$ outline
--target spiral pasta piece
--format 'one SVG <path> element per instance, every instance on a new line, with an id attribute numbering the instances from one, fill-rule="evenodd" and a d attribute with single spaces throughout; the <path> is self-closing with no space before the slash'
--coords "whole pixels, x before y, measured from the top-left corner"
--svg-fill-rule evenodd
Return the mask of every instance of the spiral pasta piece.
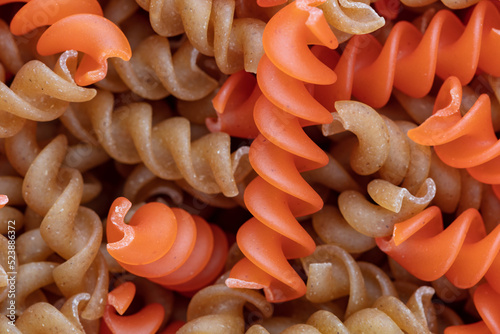
<path id="1" fill-rule="evenodd" d="M 356 262 L 349 253 L 337 246 L 333 245 L 321 245 L 316 248 L 314 253 L 307 257 L 300 259 L 308 277 L 306 298 L 312 302 L 317 303 L 325 302 L 348 296 L 349 299 L 345 313 L 346 318 L 354 313 L 370 306 L 374 303 L 376 299 L 383 295 L 388 296 L 397 296 L 397 293 L 389 277 L 379 268 L 367 262 Z"/>
<path id="2" fill-rule="evenodd" d="M 478 211 L 472 208 L 465 211 L 451 223 L 451 225 L 444 230 L 440 208 L 430 207 L 411 218 L 395 225 L 392 237 L 377 238 L 377 245 L 412 274 L 418 278 L 428 281 L 434 280 L 445 275 L 452 284 L 460 288 L 469 288 L 478 283 L 484 276 L 495 291 L 500 291 L 499 278 L 500 261 L 498 255 L 500 248 L 500 227 L 497 227 L 487 235 L 482 218 Z"/>
<path id="3" fill-rule="evenodd" d="M 131 334 L 135 333 L 154 334 L 161 326 L 165 313 L 164 309 L 160 304 L 156 303 L 149 304 L 133 315 L 122 316 L 129 307 L 136 293 L 136 288 L 133 282 L 125 282 L 111 291 L 108 295 L 108 299 L 101 326 L 101 333 L 110 332 L 114 334 Z"/>
<path id="4" fill-rule="evenodd" d="M 444 163 L 456 168 L 466 168 L 472 177 L 481 182 L 496 185 L 500 184 L 500 140 L 497 139 L 492 123 L 489 97 L 483 93 L 479 98 L 462 118 L 460 111 L 460 105 L 462 97 L 461 85 L 458 79 L 450 76 L 443 85 L 437 97 L 432 116 L 417 128 L 410 131 L 409 136 L 415 141 L 424 145 L 434 146 L 435 152 Z"/>
<path id="5" fill-rule="evenodd" d="M 202 331 L 206 333 L 235 334 L 245 332 L 244 307 L 251 304 L 250 310 L 257 311 L 264 318 L 270 317 L 273 312 L 273 306 L 259 293 L 255 291 L 244 289 L 231 289 L 222 284 L 216 284 L 204 288 L 194 295 L 189 304 L 187 314 L 187 324 L 182 327 L 177 333 L 182 334 L 200 333 Z"/>
<path id="6" fill-rule="evenodd" d="M 90 137 L 101 145 L 106 152 L 117 161 L 128 164 L 136 164 L 142 162 L 154 175 L 167 180 L 176 180 L 183 179 L 196 190 L 209 194 L 216 194 L 222 192 L 225 196 L 232 197 L 238 194 L 236 182 L 241 180 L 251 171 L 251 167 L 246 157 L 247 147 L 240 148 L 231 154 L 230 149 L 230 137 L 224 133 L 215 133 L 206 135 L 192 142 L 191 137 L 190 124 L 187 119 L 179 117 L 171 117 L 154 124 L 152 106 L 147 103 L 131 103 L 115 109 L 114 105 L 115 99 L 111 93 L 99 90 L 97 96 L 90 102 L 80 105 L 80 112 L 84 113 L 92 126 L 88 131 Z"/>
<path id="7" fill-rule="evenodd" d="M 255 122 L 261 133 L 252 143 L 249 155 L 251 164 L 259 175 L 245 189 L 245 204 L 254 217 L 245 223 L 237 233 L 237 243 L 246 257 L 235 265 L 226 284 L 231 287 L 264 288 L 268 300 L 278 302 L 297 298 L 305 294 L 306 287 L 303 281 L 288 263 L 286 259 L 299 258 L 311 254 L 316 244 L 295 218 L 318 211 L 322 205 L 322 199 L 305 181 L 299 173 L 321 167 L 328 163 L 328 157 L 305 133 L 301 127 L 307 124 L 317 124 L 330 122 L 332 116 L 310 95 L 303 83 L 326 84 L 335 80 L 335 74 L 317 59 L 308 48 L 308 43 L 319 44 L 333 48 L 338 45 L 320 10 L 315 7 L 319 2 L 309 1 L 296 1 L 278 12 L 268 23 L 264 32 L 263 41 L 266 54 L 260 61 L 257 77 L 262 94 L 256 102 L 254 113 Z M 286 35 L 280 34 L 283 29 L 290 32 Z"/>
<path id="8" fill-rule="evenodd" d="M 227 254 L 228 246 L 227 240 L 222 230 L 214 225 L 210 225 L 200 217 L 192 216 L 182 209 L 171 209 L 163 203 L 148 203 L 139 208 L 134 214 L 128 225 L 124 221 L 125 214 L 131 208 L 131 203 L 124 198 L 117 198 L 110 209 L 107 227 L 107 236 L 108 240 L 107 249 L 110 255 L 117 260 L 123 268 L 134 274 L 148 279 L 172 290 L 189 292 L 198 290 L 212 282 L 223 269 Z"/>
<path id="9" fill-rule="evenodd" d="M 27 155 L 21 159 L 16 153 L 15 158 L 22 160 L 28 160 L 28 167 L 23 183 L 23 197 L 29 207 L 43 218 L 38 229 L 26 232 L 22 235 L 30 245 L 37 244 L 32 250 L 33 256 L 26 257 L 30 262 L 44 260 L 54 252 L 63 258 L 64 262 L 58 265 L 51 271 L 54 281 L 64 296 L 68 298 L 82 292 L 91 293 L 91 297 L 82 314 L 83 318 L 93 320 L 99 318 L 104 310 L 104 302 L 107 291 L 108 270 L 99 251 L 99 247 L 102 237 L 102 225 L 98 216 L 93 210 L 80 206 L 84 190 L 83 177 L 79 171 L 62 165 L 67 151 L 67 139 L 60 134 L 34 156 Z M 9 138 L 7 147 L 13 146 L 18 138 Z M 18 136 L 25 135 L 22 131 Z M 23 243 L 18 239 L 19 245 Z"/>
<path id="10" fill-rule="evenodd" d="M 159 36 L 172 37 L 185 32 L 191 44 L 201 53 L 208 56 L 214 56 L 219 69 L 224 73 L 230 74 L 243 69 L 249 72 L 256 72 L 258 63 L 263 53 L 262 46 L 262 33 L 264 29 L 265 23 L 259 19 L 249 18 L 234 18 L 235 6 L 235 0 L 211 0 L 201 4 L 197 1 L 187 0 L 166 1 L 136 0 L 139 5 L 150 13 L 151 26 Z"/>
<path id="11" fill-rule="evenodd" d="M 336 101 L 335 106 L 337 112 L 332 114 L 334 122 L 322 126 L 323 134 L 327 136 L 343 132 L 347 130 L 355 134 L 358 140 L 350 155 L 350 165 L 354 172 L 360 175 L 369 175 L 377 172 L 380 178 L 397 185 L 401 184 L 405 187 L 414 192 L 418 190 L 427 178 L 431 162 L 430 158 L 431 154 L 427 147 L 411 142 L 406 135 L 407 131 L 415 127 L 413 123 L 399 121 L 395 122 L 384 116 L 380 115 L 372 108 L 360 102 L 348 101 Z"/>
<path id="12" fill-rule="evenodd" d="M 474 5 L 478 3 L 480 1 L 478 0 L 460 0 L 456 1 L 456 0 L 452 1 L 448 0 L 440 0 L 445 6 L 451 9 L 461 9 L 469 7 Z M 437 2 L 437 0 L 399 0 L 405 5 L 411 7 L 421 7 L 429 5 L 433 3 Z"/>
<path id="13" fill-rule="evenodd" d="M 64 303 L 60 309 L 58 309 L 52 305 L 46 302 L 35 303 L 24 311 L 16 320 L 14 325 L 4 316 L 0 316 L 0 331 L 3 333 L 24 334 L 29 333 L 52 334 L 60 334 L 69 333 L 82 334 L 91 332 L 86 330 L 85 325 L 80 319 L 82 307 L 89 301 L 90 295 L 85 293 L 81 293 L 68 298 Z"/>
<path id="14" fill-rule="evenodd" d="M 297 334 L 301 333 L 310 334 L 325 333 L 323 334 L 338 333 L 344 334 L 355 333 L 430 333 L 425 315 L 428 308 L 432 307 L 430 300 L 435 291 L 431 287 L 423 286 L 416 290 L 406 304 L 394 296 L 383 296 L 377 299 L 374 304 L 370 307 L 362 309 L 354 313 L 343 322 L 333 313 L 323 310 L 318 311 L 311 315 L 305 324 L 296 324 L 280 332 L 284 334 Z M 245 334 L 269 334 L 269 332 L 260 325 L 253 325 Z"/>
<path id="15" fill-rule="evenodd" d="M 84 86 L 92 84 L 103 79 L 107 72 L 107 59 L 111 57 L 118 57 L 128 61 L 131 56 L 130 46 L 126 38 L 118 27 L 102 16 L 102 9 L 96 0 L 71 1 L 55 0 L 48 2 L 44 0 L 19 0 L 23 2 L 27 2 L 11 21 L 11 32 L 17 35 L 23 35 L 38 27 L 45 25 L 51 26 L 41 35 L 37 45 L 38 52 L 42 55 L 50 55 L 69 50 L 81 51 L 85 53 L 75 74 L 75 80 L 78 85 Z M 85 38 L 75 38 L 75 36 L 85 36 Z"/>
<path id="16" fill-rule="evenodd" d="M 444 332 L 446 334 L 455 334 L 478 333 L 495 333 L 500 331 L 500 319 L 496 315 L 500 306 L 500 294 L 487 284 L 482 284 L 475 290 L 473 298 L 475 306 L 479 313 L 483 321 L 467 325 L 455 326 L 448 327 Z"/>
<path id="17" fill-rule="evenodd" d="M 462 23 L 454 13 L 448 10 L 441 10 L 434 16 L 423 34 L 412 23 L 401 21 L 395 24 L 383 46 L 371 35 L 353 36 L 340 57 L 337 52 L 317 47 L 315 53 L 333 69 L 339 78 L 334 84 L 315 88 L 314 95 L 328 109 L 333 110 L 333 102 L 341 100 L 349 100 L 352 95 L 361 101 L 375 108 L 385 105 L 390 98 L 393 87 L 413 97 L 423 97 L 429 92 L 433 83 L 435 74 L 444 79 L 452 75 L 458 77 L 462 85 L 469 83 L 478 69 L 494 76 L 500 76 L 500 64 L 495 60 L 500 57 L 498 45 L 500 37 L 498 32 L 500 19 L 499 9 L 490 1 L 481 1 L 474 7 L 467 23 Z"/>
<path id="18" fill-rule="evenodd" d="M 198 66 L 197 62 L 200 52 L 186 39 L 175 52 L 171 52 L 171 44 L 167 38 L 153 34 L 144 37 L 133 50 L 133 55 L 129 62 L 115 57 L 110 60 L 119 77 L 128 88 L 141 97 L 153 100 L 159 100 L 171 94 L 180 99 L 188 101 L 198 100 L 208 95 L 218 86 L 218 82 Z M 138 24 L 137 30 L 142 27 Z M 134 29 L 130 30 L 135 33 Z"/>
<path id="19" fill-rule="evenodd" d="M 82 102 L 91 100 L 95 95 L 95 90 L 80 87 L 76 85 L 73 79 L 73 75 L 76 68 L 77 56 L 76 51 L 67 51 L 61 55 L 53 71 L 41 62 L 36 60 L 26 63 L 17 73 L 10 87 L 0 81 L 0 93 L 2 97 L 0 101 L 0 138 L 11 137 L 21 130 L 26 119 L 42 122 L 50 121 L 59 117 L 66 111 L 70 102 Z"/>

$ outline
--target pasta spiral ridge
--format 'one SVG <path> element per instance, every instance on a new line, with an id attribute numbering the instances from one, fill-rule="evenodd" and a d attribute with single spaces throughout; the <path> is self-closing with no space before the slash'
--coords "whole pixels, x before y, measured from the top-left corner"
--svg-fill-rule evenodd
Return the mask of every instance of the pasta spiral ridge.
<path id="1" fill-rule="evenodd" d="M 421 334 L 419 333 L 431 334 L 426 317 L 426 310 L 431 307 L 431 298 L 434 293 L 434 289 L 427 286 L 422 286 L 415 291 L 406 304 L 394 296 L 380 296 L 371 307 L 364 308 L 354 313 L 342 322 L 337 316 L 328 311 L 322 310 L 318 311 L 311 315 L 305 324 L 298 324 L 290 327 L 281 332 L 283 334 L 315 334 L 322 333 L 326 334 L 335 333 L 343 334 L 368 332 L 375 333 L 398 333 Z M 245 334 L 269 334 L 269 332 L 260 325 L 254 325 Z"/>
<path id="2" fill-rule="evenodd" d="M 409 219 L 395 225 L 392 237 L 378 238 L 376 240 L 378 247 L 420 280 L 433 281 L 445 275 L 452 284 L 460 288 L 469 288 L 475 285 L 484 277 L 495 291 L 500 291 L 500 259 L 498 255 L 500 248 L 500 226 L 497 226 L 487 235 L 481 214 L 475 208 L 468 209 L 458 216 L 448 227 L 444 230 L 441 210 L 434 206 L 428 208 Z"/>
<path id="3" fill-rule="evenodd" d="M 78 85 L 86 86 L 101 80 L 107 75 L 107 59 L 111 57 L 119 57 L 125 60 L 129 60 L 131 56 L 130 46 L 125 36 L 117 26 L 103 16 L 102 10 L 97 0 L 83 0 L 77 1 L 55 0 L 48 1 L 42 0 L 20 0 L 17 2 L 28 2 L 13 18 L 10 27 L 13 34 L 18 35 L 23 35 L 41 26 L 48 25 L 50 26 L 40 37 L 37 44 L 37 52 L 42 55 L 50 55 L 69 50 L 77 50 L 85 53 L 75 74 L 75 80 Z M 1 0 L 0 4 L 14 2 L 11 0 Z"/>
<path id="4" fill-rule="evenodd" d="M 180 334 L 193 334 L 202 331 L 206 333 L 230 334 L 245 333 L 245 318 L 243 312 L 245 305 L 251 305 L 253 310 L 258 312 L 263 318 L 267 318 L 271 316 L 273 312 L 273 306 L 258 292 L 246 289 L 231 289 L 222 284 L 214 284 L 203 289 L 193 296 L 188 306 L 187 317 L 188 323 L 181 328 L 177 333 Z"/>
<path id="5" fill-rule="evenodd" d="M 136 293 L 136 288 L 134 283 L 130 282 L 125 282 L 111 291 L 108 295 L 106 307 L 101 324 L 100 333 L 127 334 L 140 333 L 155 334 L 161 325 L 165 315 L 164 307 L 157 303 L 152 303 L 147 305 L 134 314 L 125 316 L 123 315 L 130 305 Z"/>
<path id="6" fill-rule="evenodd" d="M 152 202 L 141 206 L 133 215 L 127 225 L 124 221 L 125 216 L 131 207 L 131 202 L 122 197 L 115 200 L 110 209 L 107 226 L 108 252 L 126 270 L 138 276 L 144 277 L 171 290 L 183 292 L 189 292 L 198 290 L 213 282 L 223 269 L 228 250 L 228 244 L 225 234 L 218 226 L 208 223 L 199 216 L 192 216 L 183 209 L 170 208 L 164 204 Z"/>
<path id="7" fill-rule="evenodd" d="M 143 163 L 154 175 L 167 180 L 176 180 L 183 179 L 195 189 L 208 194 L 216 194 L 222 192 L 225 196 L 233 197 L 239 193 L 236 183 L 250 172 L 251 168 L 247 158 L 248 147 L 242 147 L 231 154 L 230 137 L 224 133 L 215 133 L 206 135 L 192 142 L 189 120 L 181 117 L 173 117 L 162 120 L 155 124 L 152 106 L 144 102 L 128 104 L 115 109 L 114 104 L 115 99 L 110 92 L 98 90 L 96 97 L 92 100 L 79 106 L 80 110 L 90 121 L 92 128 L 88 130 L 89 136 L 96 142 L 114 159 L 122 163 L 129 164 Z"/>
<path id="8" fill-rule="evenodd" d="M 304 0 L 294 2 L 278 12 L 268 23 L 264 32 L 263 41 L 266 53 L 261 59 L 257 73 L 257 78 L 262 94 L 255 103 L 254 118 L 261 134 L 251 144 L 249 155 L 251 164 L 259 175 L 246 188 L 244 198 L 247 208 L 254 216 L 241 227 L 237 234 L 238 245 L 246 257 L 234 266 L 226 283 L 229 287 L 250 288 L 264 288 L 267 299 L 275 302 L 295 299 L 305 294 L 306 289 L 304 282 L 286 260 L 310 255 L 314 251 L 315 243 L 295 217 L 307 215 L 319 210 L 323 204 L 322 199 L 302 177 L 299 172 L 320 168 L 328 163 L 328 156 L 304 133 L 303 126 L 331 122 L 331 115 L 309 93 L 304 83 L 325 84 L 335 81 L 335 74 L 316 58 L 309 49 L 308 44 L 320 44 L 333 48 L 337 46 L 337 42 L 320 10 L 314 7 L 322 2 Z M 288 30 L 286 36 L 280 33 Z"/>
<path id="9" fill-rule="evenodd" d="M 214 56 L 219 69 L 224 73 L 229 74 L 245 69 L 246 71 L 256 73 L 257 65 L 263 53 L 262 46 L 262 33 L 264 29 L 265 23 L 259 19 L 249 18 L 234 18 L 235 6 L 235 0 L 214 0 L 206 1 L 201 4 L 197 1 L 189 0 L 178 0 L 172 1 L 162 0 L 158 1 L 146 0 L 135 0 L 141 7 L 150 13 L 151 26 L 159 36 L 170 37 L 185 33 L 191 44 L 201 53 L 208 56 Z"/>
<path id="10" fill-rule="evenodd" d="M 462 97 L 462 87 L 460 81 L 455 77 L 450 77 L 443 84 L 437 96 L 432 115 L 417 128 L 408 132 L 409 137 L 419 144 L 433 146 L 438 157 L 446 164 L 455 168 L 466 168 L 468 172 L 474 179 L 487 184 L 500 185 L 500 141 L 497 137 L 493 128 L 490 98 L 485 94 L 480 96 L 464 116 L 461 115 L 460 108 Z"/>
<path id="11" fill-rule="evenodd" d="M 53 269 L 53 279 L 59 289 L 66 298 L 85 292 L 91 293 L 90 299 L 82 313 L 82 318 L 94 320 L 102 316 L 107 292 L 108 270 L 103 258 L 99 251 L 102 235 L 102 225 L 100 219 L 94 211 L 80 205 L 84 195 L 84 188 L 83 176 L 78 170 L 62 165 L 67 152 L 67 139 L 62 135 L 58 135 L 34 157 L 28 155 L 23 159 L 34 159 L 28 162 L 29 167 L 24 178 L 22 191 L 24 199 L 29 208 L 42 217 L 39 229 L 25 232 L 19 237 L 18 246 L 22 246 L 21 237 L 31 245 L 38 245 L 31 249 L 31 255 L 23 257 L 30 262 L 44 260 L 54 252 L 65 260 Z M 16 137 L 25 134 L 21 132 L 16 136 L 8 139 L 7 147 L 15 145 Z"/>
<path id="12" fill-rule="evenodd" d="M 89 301 L 90 295 L 86 293 L 80 293 L 68 298 L 64 303 L 60 309 L 46 302 L 42 302 L 36 303 L 27 308 L 14 322 L 10 322 L 5 316 L 0 316 L 0 331 L 3 333 L 22 334 L 31 333 L 47 334 L 62 333 L 68 333 L 83 334 L 87 333 L 84 322 L 80 319 L 82 307 Z"/>
<path id="13" fill-rule="evenodd" d="M 434 16 L 423 34 L 411 22 L 401 21 L 395 24 L 383 46 L 371 35 L 358 35 L 350 39 L 341 56 L 337 52 L 318 47 L 314 50 L 318 57 L 334 69 L 338 79 L 334 84 L 315 88 L 315 98 L 332 111 L 334 101 L 351 99 L 351 94 L 361 101 L 375 108 L 382 107 L 389 101 L 393 87 L 413 97 L 422 97 L 428 94 L 434 81 L 435 74 L 444 79 L 452 75 L 458 77 L 463 86 L 471 81 L 477 70 L 496 76 L 500 76 L 500 64 L 496 61 L 500 56 L 499 39 L 500 11 L 492 1 L 480 1 L 472 10 L 470 18 L 466 24 L 462 23 L 456 15 L 449 10 L 441 10 Z"/>
<path id="14" fill-rule="evenodd" d="M 0 101 L 0 138 L 12 137 L 21 130 L 26 119 L 42 122 L 51 121 L 61 116 L 67 109 L 70 102 L 82 102 L 91 100 L 95 95 L 95 90 L 80 87 L 76 85 L 73 79 L 73 75 L 76 69 L 77 55 L 76 51 L 66 51 L 59 58 L 53 71 L 40 61 L 34 60 L 23 65 L 16 75 L 10 87 L 0 81 L 0 93 L 2 97 Z"/>
<path id="15" fill-rule="evenodd" d="M 306 298 L 314 303 L 323 303 L 347 296 L 349 299 L 345 313 L 346 318 L 358 311 L 364 308 L 370 307 L 380 296 L 397 296 L 397 292 L 390 278 L 379 268 L 370 263 L 359 261 L 355 261 L 353 257 L 342 248 L 334 245 L 319 245 L 313 254 L 300 260 L 308 277 Z"/>

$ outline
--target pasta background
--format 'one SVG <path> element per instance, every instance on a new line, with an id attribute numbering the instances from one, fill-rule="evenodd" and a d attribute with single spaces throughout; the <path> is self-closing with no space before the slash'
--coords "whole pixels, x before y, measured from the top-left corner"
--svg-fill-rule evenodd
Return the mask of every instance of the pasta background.
<path id="1" fill-rule="evenodd" d="M 0 267 L 0 333 L 260 333 L 500 333 L 499 254 L 500 181 L 498 174 L 500 115 L 500 2 L 496 0 L 464 1 L 332 0 L 80 0 L 0 0 Z"/>

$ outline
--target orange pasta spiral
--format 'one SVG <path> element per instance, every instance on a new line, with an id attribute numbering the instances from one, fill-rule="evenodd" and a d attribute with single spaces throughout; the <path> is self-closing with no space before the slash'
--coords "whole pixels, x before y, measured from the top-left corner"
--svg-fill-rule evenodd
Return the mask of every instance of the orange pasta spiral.
<path id="1" fill-rule="evenodd" d="M 23 35 L 39 27 L 46 25 L 51 25 L 40 37 L 37 46 L 38 52 L 42 55 L 50 55 L 69 50 L 77 50 L 85 53 L 76 72 L 75 79 L 76 83 L 83 86 L 91 84 L 103 79 L 107 72 L 107 59 L 111 57 L 119 57 L 125 60 L 130 59 L 131 53 L 130 46 L 126 38 L 117 26 L 102 16 L 102 10 L 97 0 L 81 0 L 77 1 L 55 0 L 46 1 L 42 0 L 18 0 L 27 3 L 13 18 L 11 24 L 11 31 L 16 35 Z M 7 0 L 1 0 L 0 5 L 17 1 Z M 85 36 L 85 38 L 74 38 L 73 36 Z"/>
<path id="2" fill-rule="evenodd" d="M 133 334 L 138 333 L 151 334 L 156 333 L 162 323 L 165 313 L 163 307 L 157 303 L 149 304 L 133 315 L 122 316 L 129 307 L 136 293 L 136 288 L 133 282 L 125 282 L 116 288 L 108 294 L 108 299 L 101 326 L 100 333 L 105 334 L 110 332 L 114 334 Z"/>
<path id="3" fill-rule="evenodd" d="M 135 212 L 128 224 L 123 221 L 132 204 L 126 198 L 117 198 L 110 209 L 107 226 L 108 250 L 111 256 L 117 260 L 123 268 L 134 274 L 148 279 L 172 290 L 188 292 L 200 289 L 212 282 L 222 270 L 227 255 L 228 245 L 224 232 L 217 226 L 209 224 L 200 217 L 191 215 L 184 210 L 175 208 L 171 209 L 163 203 L 149 203 L 142 206 Z"/>
<path id="4" fill-rule="evenodd" d="M 82 201 L 94 198 L 101 188 L 84 184 L 82 173 L 68 166 L 63 163 L 68 151 L 67 139 L 61 134 L 40 150 L 36 142 L 29 141 L 29 136 L 33 137 L 36 130 L 32 123 L 27 122 L 24 129 L 15 136 L 8 139 L 6 143 L 7 157 L 21 174 L 25 174 L 22 191 L 24 199 L 29 208 L 41 217 L 40 227 L 24 232 L 17 240 L 16 244 L 20 263 L 26 266 L 45 260 L 54 252 L 64 260 L 49 271 L 51 280 L 46 285 L 54 282 L 65 297 L 69 298 L 79 293 L 90 293 L 90 299 L 83 310 L 82 318 L 94 320 L 102 316 L 107 292 L 108 270 L 99 249 L 102 238 L 102 223 L 94 211 L 81 205 Z"/>
<path id="5" fill-rule="evenodd" d="M 214 56 L 219 69 L 224 73 L 230 74 L 243 69 L 255 73 L 259 60 L 262 55 L 262 32 L 266 23 L 258 19 L 250 18 L 234 18 L 235 6 L 235 0 L 213 0 L 201 2 L 194 0 L 178 0 L 174 1 L 160 0 L 135 0 L 139 5 L 150 13 L 151 25 L 158 35 L 168 37 L 175 36 L 185 32 L 191 44 L 204 55 Z"/>
<path id="6" fill-rule="evenodd" d="M 454 77 L 450 77 L 443 85 L 436 99 L 432 116 L 415 129 L 409 130 L 408 136 L 419 144 L 433 146 L 436 153 L 444 163 L 455 168 L 466 168 L 472 177 L 481 182 L 500 186 L 500 141 L 496 136 L 493 126 L 491 115 L 491 106 L 489 96 L 482 94 L 463 117 L 460 112 L 460 106 L 462 98 L 462 87 L 460 81 Z"/>
<path id="7" fill-rule="evenodd" d="M 487 235 L 482 217 L 476 209 L 469 209 L 465 211 L 458 217 L 444 230 L 440 208 L 430 207 L 406 221 L 396 224 L 392 237 L 379 238 L 376 240 L 379 247 L 417 278 L 428 281 L 436 280 L 445 274 L 451 283 L 460 288 L 469 288 L 476 285 L 484 276 L 495 291 L 500 291 L 500 259 L 498 255 L 500 248 L 500 225 Z"/>
<path id="8" fill-rule="evenodd" d="M 470 82 L 478 69 L 495 76 L 500 76 L 500 63 L 497 61 L 500 57 L 499 41 L 500 13 L 493 1 L 481 1 L 474 7 L 467 23 L 463 24 L 451 10 L 441 10 L 433 17 L 424 34 L 409 22 L 401 21 L 395 24 L 383 46 L 371 35 L 359 35 L 350 39 L 341 56 L 337 52 L 318 47 L 314 52 L 333 69 L 339 78 L 334 84 L 315 88 L 315 96 L 323 105 L 332 110 L 334 101 L 351 99 L 351 95 L 373 107 L 380 107 L 386 104 L 390 97 L 393 87 L 413 97 L 424 97 L 430 90 L 436 74 L 443 79 L 451 75 L 457 76 L 463 85 Z"/>
<path id="9" fill-rule="evenodd" d="M 335 81 L 335 74 L 317 59 L 308 48 L 308 44 L 319 44 L 334 48 L 338 45 L 320 10 L 314 7 L 322 1 L 296 1 L 278 12 L 268 23 L 264 32 L 263 42 L 266 55 L 261 59 L 257 73 L 257 78 L 262 94 L 255 104 L 254 119 L 261 133 L 252 143 L 249 155 L 251 164 L 259 175 L 247 187 L 245 193 L 245 204 L 254 217 L 245 223 L 237 233 L 237 242 L 246 258 L 235 265 L 226 284 L 231 287 L 264 288 L 268 300 L 276 302 L 293 299 L 305 294 L 306 288 L 304 282 L 288 263 L 287 259 L 305 257 L 314 251 L 315 243 L 294 217 L 307 215 L 317 211 L 322 207 L 322 199 L 302 177 L 299 172 L 320 168 L 328 163 L 328 156 L 304 133 L 303 126 L 331 122 L 331 115 L 309 93 L 304 83 L 327 84 Z"/>

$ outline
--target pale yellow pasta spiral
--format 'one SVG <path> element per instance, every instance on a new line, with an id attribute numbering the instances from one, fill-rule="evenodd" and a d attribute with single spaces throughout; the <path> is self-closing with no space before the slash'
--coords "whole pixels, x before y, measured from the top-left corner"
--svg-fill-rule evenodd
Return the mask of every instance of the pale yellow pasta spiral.
<path id="1" fill-rule="evenodd" d="M 99 90 L 95 98 L 91 101 L 80 105 L 80 111 L 86 118 L 91 128 L 87 132 L 92 141 L 99 143 L 106 152 L 115 160 L 127 164 L 137 164 L 142 162 L 152 174 L 166 180 L 184 180 L 196 190 L 209 194 L 222 193 L 226 196 L 231 197 L 238 194 L 237 182 L 250 172 L 251 168 L 246 153 L 249 148 L 243 147 L 231 154 L 230 149 L 230 136 L 224 133 L 214 133 L 208 134 L 191 142 L 190 124 L 187 119 L 180 117 L 165 118 L 161 115 L 155 115 L 150 104 L 146 103 L 130 103 L 115 109 L 113 95 L 108 92 Z"/>
<path id="2" fill-rule="evenodd" d="M 73 79 L 73 74 L 76 70 L 77 60 L 77 51 L 67 51 L 61 55 L 53 71 L 40 61 L 34 60 L 23 65 L 16 75 L 10 87 L 0 82 L 0 123 L 0 138 L 10 137 L 20 131 L 26 119 L 40 122 L 44 122 L 56 119 L 64 113 L 70 102 L 81 102 L 91 100 L 95 95 L 95 90 L 77 86 Z"/>

